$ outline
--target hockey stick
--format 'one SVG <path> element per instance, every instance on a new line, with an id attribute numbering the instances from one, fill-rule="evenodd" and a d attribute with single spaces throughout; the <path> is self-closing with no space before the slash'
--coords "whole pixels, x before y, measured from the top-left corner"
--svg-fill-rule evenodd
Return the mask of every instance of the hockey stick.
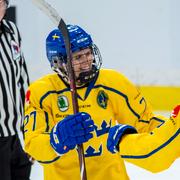
<path id="1" fill-rule="evenodd" d="M 66 25 L 64 21 L 59 15 L 55 9 L 48 3 L 44 0 L 32 0 L 35 5 L 40 9 L 51 19 L 61 32 L 63 36 L 65 44 L 67 57 L 68 70 L 69 74 L 70 84 L 70 88 L 72 97 L 73 109 L 74 114 L 78 113 L 79 111 L 77 98 L 77 94 L 75 80 L 74 71 L 72 67 L 72 62 L 71 64 L 72 57 L 70 41 L 69 33 Z M 87 180 L 86 169 L 85 164 L 85 160 L 83 146 L 82 144 L 77 146 L 78 154 L 79 158 L 80 168 L 81 180 Z"/>

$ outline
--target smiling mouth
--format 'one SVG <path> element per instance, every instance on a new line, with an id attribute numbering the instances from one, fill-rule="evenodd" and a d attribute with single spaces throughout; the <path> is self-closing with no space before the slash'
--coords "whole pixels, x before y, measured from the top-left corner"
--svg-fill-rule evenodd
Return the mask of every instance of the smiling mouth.
<path id="1" fill-rule="evenodd" d="M 85 72 L 90 70 L 90 67 L 88 66 L 86 67 L 80 68 L 79 72 L 80 71 L 81 72 Z"/>
<path id="2" fill-rule="evenodd" d="M 80 71 L 86 71 L 91 69 L 89 67 L 87 68 L 80 69 Z"/>

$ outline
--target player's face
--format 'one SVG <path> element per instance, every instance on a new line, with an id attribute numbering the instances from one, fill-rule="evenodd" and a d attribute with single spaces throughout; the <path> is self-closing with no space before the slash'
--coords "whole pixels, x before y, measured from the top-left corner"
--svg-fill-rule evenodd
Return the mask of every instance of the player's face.
<path id="1" fill-rule="evenodd" d="M 5 14 L 6 10 L 6 4 L 5 0 L 0 0 L 0 21 L 1 21 Z"/>
<path id="2" fill-rule="evenodd" d="M 75 76 L 78 77 L 81 72 L 86 72 L 91 70 L 92 69 L 92 65 L 94 57 L 91 49 L 89 48 L 85 48 L 87 49 L 84 49 L 80 51 L 76 52 L 72 54 L 72 65 L 74 69 Z"/>

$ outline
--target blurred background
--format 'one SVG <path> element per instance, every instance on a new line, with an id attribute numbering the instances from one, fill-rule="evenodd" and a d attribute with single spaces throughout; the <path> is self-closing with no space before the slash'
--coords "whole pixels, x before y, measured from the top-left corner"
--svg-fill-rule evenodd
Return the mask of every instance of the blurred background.
<path id="1" fill-rule="evenodd" d="M 63 18 L 67 24 L 78 24 L 91 34 L 94 41 L 98 46 L 101 52 L 103 59 L 103 67 L 116 69 L 124 74 L 139 87 L 156 111 L 165 112 L 168 116 L 170 111 L 180 100 L 180 25 L 179 21 L 180 13 L 180 0 L 121 0 L 93 0 L 89 1 L 79 0 L 74 1 L 62 0 L 47 0 L 59 13 Z M 12 18 L 18 26 L 21 32 L 23 49 L 26 59 L 30 76 L 31 82 L 48 73 L 52 73 L 46 57 L 45 46 L 45 40 L 47 35 L 52 29 L 56 28 L 49 18 L 33 5 L 31 0 L 10 0 L 11 4 L 11 9 L 9 9 L 8 18 Z M 177 171 L 178 163 L 169 170 L 164 173 L 154 175 L 140 170 L 128 165 L 132 175 L 131 179 L 154 179 L 170 179 L 168 173 L 171 174 L 171 179 L 179 179 Z M 37 176 L 35 171 L 32 180 L 41 180 L 41 176 Z M 38 168 L 33 170 L 40 172 Z"/>
<path id="2" fill-rule="evenodd" d="M 171 110 L 180 98 L 180 50 L 180 25 L 179 21 L 180 11 L 180 0 L 125 0 L 100 0 L 98 1 L 94 0 L 88 1 L 78 0 L 74 1 L 62 0 L 47 0 L 55 8 L 64 19 L 67 24 L 78 24 L 91 34 L 94 41 L 98 46 L 101 51 L 103 59 L 103 68 L 112 68 L 122 72 L 131 80 L 141 88 L 147 99 L 149 99 L 155 110 Z M 49 18 L 33 5 L 31 0 L 10 0 L 11 4 L 15 8 L 16 22 L 22 35 L 24 52 L 29 69 L 31 82 L 44 75 L 51 72 L 46 56 L 45 47 L 45 40 L 47 35 L 52 29 L 56 28 Z"/>

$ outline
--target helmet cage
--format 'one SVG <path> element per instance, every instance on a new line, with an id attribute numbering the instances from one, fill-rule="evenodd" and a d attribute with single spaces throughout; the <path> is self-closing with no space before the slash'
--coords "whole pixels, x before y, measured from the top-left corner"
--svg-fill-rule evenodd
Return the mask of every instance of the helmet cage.
<path id="1" fill-rule="evenodd" d="M 71 48 L 72 53 L 74 53 L 82 50 L 87 48 L 91 48 L 93 56 L 92 68 L 84 72 L 79 72 L 78 78 L 77 76 L 76 78 L 76 84 L 80 85 L 88 82 L 93 79 L 98 72 L 100 68 L 102 63 L 102 59 L 99 51 L 97 47 L 93 42 L 90 35 L 87 33 L 80 27 L 76 25 L 67 25 L 67 26 L 69 33 Z M 51 65 L 52 69 L 56 72 L 68 83 L 69 83 L 69 75 L 67 63 L 67 59 L 66 50 L 64 42 L 64 39 L 61 32 L 57 29 L 53 30 L 53 32 L 52 30 L 46 39 L 46 49 L 47 57 Z"/>
<path id="2" fill-rule="evenodd" d="M 101 67 L 102 63 L 102 58 L 100 52 L 98 48 L 94 43 L 90 48 L 92 49 L 93 57 L 93 61 L 91 70 L 85 72 L 81 72 L 79 75 L 79 77 L 77 77 L 76 82 L 77 84 L 81 86 L 88 83 L 89 82 L 95 78 L 99 71 Z"/>
<path id="3" fill-rule="evenodd" d="M 95 44 L 91 44 L 93 45 L 89 47 L 92 49 L 93 57 L 93 61 L 91 70 L 85 72 L 81 72 L 79 75 L 79 77 L 76 77 L 76 84 L 80 86 L 81 86 L 89 82 L 94 79 L 97 74 L 98 73 L 100 68 L 102 64 L 102 58 L 100 52 L 98 48 Z M 69 83 L 69 75 L 67 63 L 67 57 L 63 57 L 62 55 L 56 55 L 51 57 L 51 64 L 52 70 L 53 70 L 59 74 L 65 81 Z"/>

